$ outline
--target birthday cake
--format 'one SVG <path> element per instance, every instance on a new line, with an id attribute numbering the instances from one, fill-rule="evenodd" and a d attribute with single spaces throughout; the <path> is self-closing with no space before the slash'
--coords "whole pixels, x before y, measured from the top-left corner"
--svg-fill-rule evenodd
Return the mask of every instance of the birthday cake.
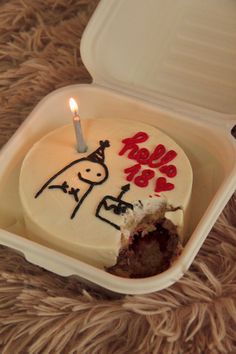
<path id="1" fill-rule="evenodd" d="M 188 159 L 183 150 L 172 139 L 156 128 L 137 121 L 104 119 L 83 119 L 83 132 L 88 148 L 85 153 L 78 153 L 75 148 L 74 130 L 72 125 L 63 126 L 53 131 L 34 144 L 24 159 L 21 169 L 19 187 L 25 222 L 29 237 L 35 241 L 117 275 L 127 277 L 147 277 L 161 272 L 169 267 L 180 254 L 185 235 L 185 222 L 190 200 L 192 185 L 192 170 Z"/>

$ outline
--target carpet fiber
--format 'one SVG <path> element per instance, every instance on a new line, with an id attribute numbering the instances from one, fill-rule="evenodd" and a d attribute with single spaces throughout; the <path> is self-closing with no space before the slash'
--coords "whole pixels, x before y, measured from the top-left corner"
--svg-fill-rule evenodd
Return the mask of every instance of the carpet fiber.
<path id="1" fill-rule="evenodd" d="M 51 273 L 29 263 L 20 255 L 0 245 L 0 354 L 49 353 L 64 354 L 121 354 L 126 353 L 155 354 L 203 354 L 236 353 L 236 197 L 233 196 L 206 240 L 191 268 L 181 280 L 166 290 L 144 296 L 123 296 L 113 299 L 108 296 L 85 287 L 74 277 L 64 278 Z M 82 64 L 79 54 L 79 49 L 81 34 L 98 1 L 88 0 L 0 0 L 0 146 L 6 142 L 39 100 L 54 89 L 70 84 L 87 82 L 91 79 Z"/>

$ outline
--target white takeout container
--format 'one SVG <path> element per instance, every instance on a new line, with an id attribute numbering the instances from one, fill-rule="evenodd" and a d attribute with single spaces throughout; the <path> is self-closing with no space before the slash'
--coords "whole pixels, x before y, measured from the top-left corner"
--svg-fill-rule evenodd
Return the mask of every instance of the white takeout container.
<path id="1" fill-rule="evenodd" d="M 208 233 L 236 187 L 236 144 L 230 132 L 236 120 L 236 2 L 227 0 L 178 0 L 174 1 L 148 0 L 102 0 L 97 8 L 84 33 L 81 45 L 82 58 L 93 79 L 93 83 L 89 85 L 73 85 L 52 92 L 39 103 L 0 153 L 0 243 L 22 252 L 29 261 L 64 276 L 76 275 L 85 281 L 117 293 L 132 294 L 145 294 L 165 288 L 177 281 L 187 270 L 198 252 Z M 160 128 L 175 140 L 183 148 L 190 160 L 194 177 L 189 228 L 189 239 L 180 257 L 170 269 L 158 275 L 144 279 L 126 279 L 115 276 L 27 239 L 23 222 L 23 217 L 18 192 L 18 181 L 20 168 L 23 158 L 33 143 L 51 130 L 69 122 L 70 115 L 67 103 L 70 96 L 79 99 L 82 117 L 99 118 L 123 118 L 142 121 Z"/>

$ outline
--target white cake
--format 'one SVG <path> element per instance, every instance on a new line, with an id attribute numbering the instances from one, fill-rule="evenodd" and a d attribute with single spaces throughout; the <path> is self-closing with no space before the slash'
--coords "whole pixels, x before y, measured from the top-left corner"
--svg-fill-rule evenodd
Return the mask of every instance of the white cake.
<path id="1" fill-rule="evenodd" d="M 53 131 L 34 144 L 23 161 L 20 177 L 20 194 L 26 226 L 31 239 L 86 262 L 101 268 L 113 266 L 116 262 L 119 253 L 122 248 L 127 246 L 134 231 L 143 224 L 143 233 L 148 232 L 151 227 L 151 221 L 160 217 L 168 219 L 177 227 L 178 236 L 182 239 L 185 214 L 188 209 L 192 185 L 192 171 L 190 163 L 183 150 L 169 137 L 154 127 L 138 122 L 126 120 L 98 119 L 88 119 L 82 121 L 84 135 L 88 148 L 87 153 L 78 153 L 75 148 L 75 141 L 73 124 L 64 126 Z"/>

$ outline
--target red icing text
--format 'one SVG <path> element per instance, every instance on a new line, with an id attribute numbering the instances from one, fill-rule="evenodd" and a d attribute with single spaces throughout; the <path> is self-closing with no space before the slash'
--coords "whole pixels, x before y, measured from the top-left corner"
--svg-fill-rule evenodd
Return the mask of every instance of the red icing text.
<path id="1" fill-rule="evenodd" d="M 177 172 L 176 166 L 172 165 L 165 165 L 159 168 L 159 169 L 161 173 L 166 174 L 168 177 L 172 178 L 176 176 Z"/>
<path id="2" fill-rule="evenodd" d="M 130 138 L 126 138 L 122 140 L 122 143 L 124 143 L 124 147 L 122 149 L 119 153 L 120 156 L 124 154 L 126 151 L 131 150 L 135 148 L 138 148 L 137 143 L 141 143 L 146 141 L 147 140 L 149 136 L 144 132 L 139 132 L 134 135 L 134 136 Z"/>
<path id="3" fill-rule="evenodd" d="M 121 156 L 127 153 L 127 157 L 132 160 L 136 160 L 137 164 L 127 168 L 124 171 L 127 175 L 126 179 L 129 181 L 133 181 L 136 185 L 143 188 L 148 186 L 150 181 L 155 177 L 155 172 L 150 169 L 146 169 L 142 170 L 142 165 L 146 165 L 153 169 L 157 168 L 161 173 L 166 175 L 167 177 L 172 178 L 177 175 L 177 169 L 175 165 L 167 165 L 170 161 L 174 160 L 177 155 L 177 153 L 173 150 L 166 151 L 166 147 L 162 144 L 158 144 L 152 153 L 147 148 L 143 147 L 139 147 L 138 144 L 143 143 L 149 139 L 149 137 L 147 133 L 141 131 L 137 133 L 132 137 L 126 138 L 121 141 L 124 145 L 119 154 Z M 154 189 L 155 192 L 168 191 L 174 189 L 174 184 L 168 182 L 165 177 L 160 177 L 156 179 L 156 183 Z"/>
<path id="4" fill-rule="evenodd" d="M 147 169 L 142 170 L 140 175 L 139 173 L 139 175 L 135 177 L 140 170 L 141 169 L 141 165 L 140 164 L 136 164 L 124 170 L 124 171 L 127 175 L 126 179 L 129 181 L 135 180 L 134 181 L 134 183 L 138 186 L 143 188 L 144 187 L 148 186 L 149 180 L 153 178 L 155 176 L 155 172 L 153 170 Z"/>
<path id="5" fill-rule="evenodd" d="M 139 164 L 135 164 L 137 165 L 134 165 L 131 167 L 125 169 L 124 172 L 128 174 L 126 178 L 128 182 L 129 181 L 132 181 L 134 177 L 139 171 L 141 169 L 141 165 Z"/>

